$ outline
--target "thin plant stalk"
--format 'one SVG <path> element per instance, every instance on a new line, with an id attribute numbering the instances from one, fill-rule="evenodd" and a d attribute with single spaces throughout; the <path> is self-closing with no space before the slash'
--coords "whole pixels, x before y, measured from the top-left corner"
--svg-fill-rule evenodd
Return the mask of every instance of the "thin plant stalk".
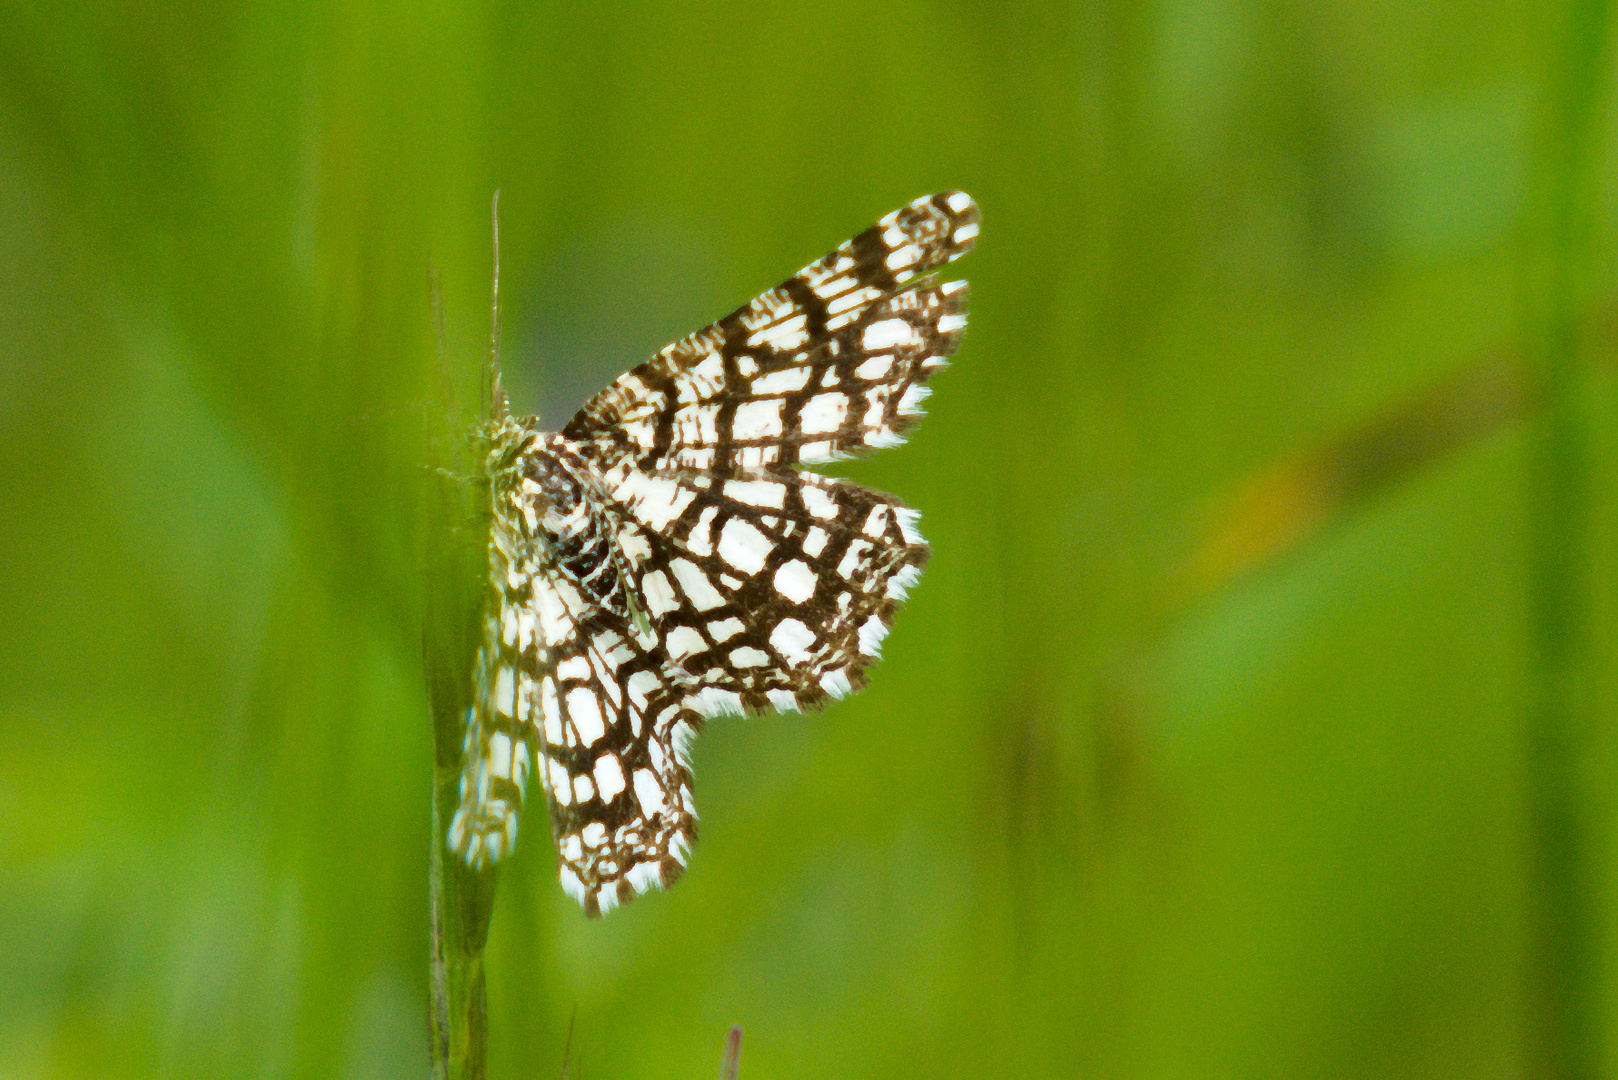
<path id="1" fill-rule="evenodd" d="M 1530 875 L 1527 1074 L 1545 1080 L 1592 1080 L 1600 1074 L 1598 958 L 1592 886 L 1589 798 L 1579 780 L 1593 725 L 1585 682 L 1589 659 L 1589 544 L 1588 346 L 1575 313 L 1591 274 L 1597 106 L 1605 91 L 1610 13 L 1607 0 L 1571 0 L 1547 91 L 1541 142 L 1535 243 L 1530 250 L 1529 302 L 1539 343 L 1535 378 L 1544 400 L 1531 459 L 1530 563 L 1531 659 L 1527 751 Z"/>
<path id="2" fill-rule="evenodd" d="M 486 544 L 472 542 L 476 526 L 485 520 L 474 501 L 480 486 L 464 478 L 476 475 L 464 421 L 456 410 L 443 341 L 442 304 L 435 272 L 429 278 L 439 345 L 437 403 L 428 412 L 426 486 L 423 519 L 423 658 L 434 741 L 434 769 L 429 846 L 430 989 L 429 1016 L 431 1074 L 434 1080 L 482 1080 L 486 1070 L 487 1018 L 483 957 L 497 876 L 492 869 L 473 870 L 445 851 L 446 827 L 458 804 L 465 719 L 472 697 L 471 675 L 479 638 Z"/>

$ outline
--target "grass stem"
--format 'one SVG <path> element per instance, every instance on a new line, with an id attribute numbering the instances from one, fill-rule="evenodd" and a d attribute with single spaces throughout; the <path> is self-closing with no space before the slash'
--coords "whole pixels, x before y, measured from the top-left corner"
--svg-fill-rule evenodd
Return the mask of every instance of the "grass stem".
<path id="1" fill-rule="evenodd" d="M 1599 996 L 1587 796 L 1579 780 L 1593 725 L 1583 684 L 1589 657 L 1589 460 L 1586 401 L 1588 349 L 1576 314 L 1591 274 L 1594 190 L 1591 179 L 1596 147 L 1595 109 L 1606 82 L 1605 50 L 1610 16 L 1606 0 L 1574 0 L 1568 10 L 1547 91 L 1540 149 L 1541 172 L 1529 265 L 1529 307 L 1540 345 L 1536 378 L 1544 404 L 1533 447 L 1530 550 L 1531 656 L 1527 750 L 1530 874 L 1527 1073 L 1545 1080 L 1592 1080 L 1601 1073 L 1598 1028 Z"/>
<path id="2" fill-rule="evenodd" d="M 486 553 L 484 545 L 467 545 L 462 537 L 466 522 L 480 520 L 473 498 L 478 486 L 457 478 L 473 474 L 463 423 L 453 405 L 452 384 L 443 347 L 442 305 L 435 273 L 429 280 L 440 347 L 435 391 L 440 399 L 427 413 L 425 488 L 423 500 L 422 567 L 423 660 L 434 741 L 434 773 L 429 844 L 430 987 L 429 1015 L 431 1074 L 434 1080 L 483 1080 L 486 1059 L 487 1017 L 483 959 L 496 882 L 495 870 L 474 871 L 445 851 L 446 826 L 458 804 L 464 724 L 472 693 L 471 674 L 477 647 L 483 592 L 478 583 Z"/>

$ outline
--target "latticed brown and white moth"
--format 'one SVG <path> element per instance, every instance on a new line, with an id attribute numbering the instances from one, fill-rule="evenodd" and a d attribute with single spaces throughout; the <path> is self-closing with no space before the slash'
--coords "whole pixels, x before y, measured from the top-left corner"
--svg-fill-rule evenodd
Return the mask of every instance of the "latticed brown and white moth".
<path id="1" fill-rule="evenodd" d="M 898 444 L 920 414 L 929 379 L 957 349 L 966 326 L 966 282 L 933 280 L 930 273 L 970 251 L 978 230 L 979 209 L 963 192 L 947 191 L 914 201 L 722 320 L 666 348 L 598 393 L 558 435 L 511 415 L 497 382 L 485 434 L 492 509 L 484 640 L 477 659 L 458 809 L 447 842 L 470 866 L 484 866 L 511 854 L 530 772 L 546 794 L 564 888 L 593 916 L 681 875 L 696 834 L 687 749 L 706 718 L 811 708 L 857 690 L 928 554 L 913 511 L 888 495 L 799 468 Z"/>

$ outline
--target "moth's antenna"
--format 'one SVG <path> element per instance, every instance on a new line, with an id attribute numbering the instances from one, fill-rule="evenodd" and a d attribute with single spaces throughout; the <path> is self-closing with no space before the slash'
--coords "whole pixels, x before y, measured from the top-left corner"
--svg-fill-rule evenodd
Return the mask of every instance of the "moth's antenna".
<path id="1" fill-rule="evenodd" d="M 490 388 L 490 410 L 493 418 L 505 418 L 509 413 L 508 402 L 502 385 L 499 355 L 501 331 L 501 314 L 499 292 L 499 226 L 498 211 L 499 189 L 495 190 L 492 202 L 493 260 L 493 278 L 490 346 L 488 373 Z"/>

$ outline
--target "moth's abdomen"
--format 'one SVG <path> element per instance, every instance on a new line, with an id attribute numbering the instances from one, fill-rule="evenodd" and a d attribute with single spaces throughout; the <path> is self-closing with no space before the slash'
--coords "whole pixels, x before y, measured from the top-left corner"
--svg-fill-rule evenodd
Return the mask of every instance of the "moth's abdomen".
<path id="1" fill-rule="evenodd" d="M 557 568 L 580 587 L 589 602 L 618 612 L 623 610 L 619 562 L 614 556 L 615 530 L 589 495 L 586 485 L 563 458 L 564 452 L 552 436 L 551 449 L 533 454 L 524 462 L 524 478 L 520 498 L 529 498 L 534 504 L 524 515 L 536 520 L 543 541 Z"/>
<path id="2" fill-rule="evenodd" d="M 598 517 L 591 516 L 586 527 L 568 539 L 557 541 L 556 552 L 561 566 L 581 587 L 591 601 L 601 606 L 617 609 L 622 605 L 614 601 L 620 589 L 618 567 L 612 551 L 613 534 L 609 526 Z"/>

